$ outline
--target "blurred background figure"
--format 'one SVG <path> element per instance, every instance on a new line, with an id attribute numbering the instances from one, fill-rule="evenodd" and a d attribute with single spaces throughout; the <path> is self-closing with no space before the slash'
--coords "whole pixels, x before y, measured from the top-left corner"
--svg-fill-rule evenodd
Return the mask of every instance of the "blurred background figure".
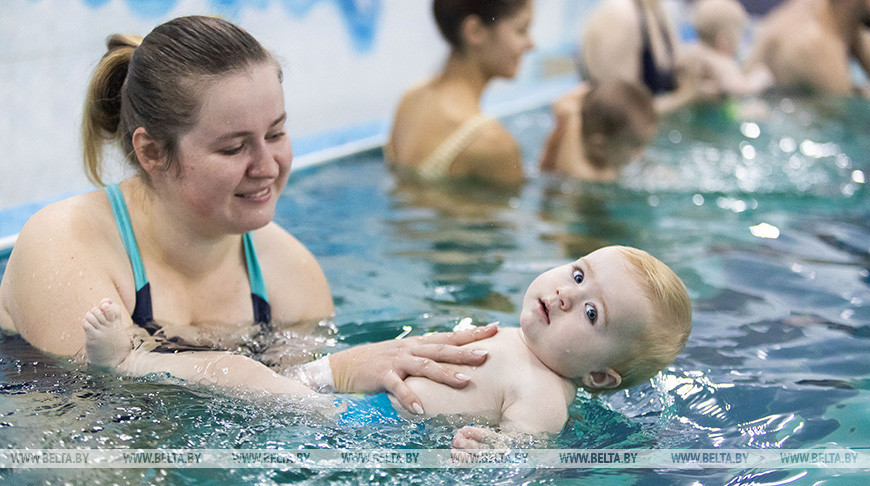
<path id="1" fill-rule="evenodd" d="M 591 13 L 586 28 L 581 37 L 581 64 L 586 78 L 591 81 L 607 81 L 615 79 L 644 84 L 655 95 L 655 108 L 660 113 L 667 113 L 690 102 L 718 98 L 721 89 L 712 78 L 711 71 L 703 66 L 693 66 L 689 69 L 683 69 L 677 64 L 681 47 L 670 18 L 661 0 L 603 0 Z"/>
<path id="2" fill-rule="evenodd" d="M 757 93 L 772 85 L 773 80 L 772 75 L 766 67 L 758 64 L 750 71 L 744 70 L 738 61 L 738 55 L 742 40 L 748 26 L 749 17 L 743 5 L 736 0 L 700 0 L 692 5 L 691 20 L 700 41 L 687 44 L 681 55 L 680 64 L 701 66 L 701 69 L 707 69 L 725 94 L 735 96 L 747 95 Z"/>
<path id="3" fill-rule="evenodd" d="M 870 33 L 867 26 L 870 21 L 870 0 L 788 0 L 766 17 L 758 30 L 748 66 L 766 65 L 773 74 L 776 85 L 806 89 L 816 92 L 850 95 L 856 92 L 851 67 L 853 58 L 865 73 L 870 73 Z"/>
<path id="4" fill-rule="evenodd" d="M 385 148 L 385 157 L 394 167 L 403 168 L 425 180 L 472 179 L 502 185 L 517 185 L 524 180 L 520 148 L 512 135 L 493 118 L 481 113 L 480 100 L 487 85 L 494 78 L 513 78 L 517 73 L 523 54 L 533 47 L 529 32 L 533 12 L 531 0 L 433 0 L 433 13 L 440 32 L 452 49 L 441 74 L 406 91 L 396 112 L 390 138 Z"/>
<path id="5" fill-rule="evenodd" d="M 640 155 L 656 133 L 658 118 L 654 109 L 652 95 L 646 87 L 626 81 L 616 79 L 608 81 L 584 84 L 560 99 L 553 106 L 555 126 L 546 143 L 540 166 L 542 171 L 562 174 L 580 179 L 607 182 L 615 181 L 619 177 L 622 167 Z"/>

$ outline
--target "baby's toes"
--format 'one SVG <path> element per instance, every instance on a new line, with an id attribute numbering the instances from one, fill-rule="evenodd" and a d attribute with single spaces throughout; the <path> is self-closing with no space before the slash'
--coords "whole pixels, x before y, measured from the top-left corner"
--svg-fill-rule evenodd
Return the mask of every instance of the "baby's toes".
<path id="1" fill-rule="evenodd" d="M 110 301 L 105 301 L 100 306 L 106 320 L 113 322 L 118 320 L 121 316 L 121 312 L 120 307 L 116 304 Z"/>

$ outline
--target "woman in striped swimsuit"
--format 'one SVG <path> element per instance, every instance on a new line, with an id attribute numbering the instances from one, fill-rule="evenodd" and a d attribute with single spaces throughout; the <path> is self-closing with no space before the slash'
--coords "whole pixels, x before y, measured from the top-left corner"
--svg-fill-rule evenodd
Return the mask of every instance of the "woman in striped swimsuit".
<path id="1" fill-rule="evenodd" d="M 395 167 L 417 176 L 425 181 L 464 178 L 504 185 L 517 185 L 524 180 L 520 149 L 513 137 L 493 118 L 482 113 L 480 107 L 481 96 L 489 81 L 497 77 L 514 78 L 523 54 L 533 47 L 529 32 L 532 16 L 532 0 L 434 0 L 433 5 L 434 17 L 441 33 L 450 45 L 451 51 L 443 70 L 438 76 L 410 89 L 404 96 L 396 112 L 390 139 L 385 149 L 386 159 Z"/>

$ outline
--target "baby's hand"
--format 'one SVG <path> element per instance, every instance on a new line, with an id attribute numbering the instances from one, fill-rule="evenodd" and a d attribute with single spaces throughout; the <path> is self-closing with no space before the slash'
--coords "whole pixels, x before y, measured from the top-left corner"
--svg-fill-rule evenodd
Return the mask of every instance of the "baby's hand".
<path id="1" fill-rule="evenodd" d="M 463 450 L 483 449 L 508 448 L 508 442 L 507 437 L 488 428 L 470 426 L 466 426 L 456 431 L 452 444 L 453 448 Z"/>
<path id="2" fill-rule="evenodd" d="M 465 426 L 456 432 L 452 443 L 451 460 L 455 463 L 471 463 L 472 455 L 469 451 L 484 449 L 507 449 L 507 442 L 506 437 L 490 429 L 486 428 L 470 426 Z"/>

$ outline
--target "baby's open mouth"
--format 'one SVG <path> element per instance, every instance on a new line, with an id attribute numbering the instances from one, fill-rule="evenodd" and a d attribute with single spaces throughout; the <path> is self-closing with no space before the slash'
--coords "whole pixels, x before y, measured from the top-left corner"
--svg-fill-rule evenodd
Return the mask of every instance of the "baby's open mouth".
<path id="1" fill-rule="evenodd" d="M 550 323 L 549 312 L 547 307 L 545 303 L 542 299 L 539 299 L 539 304 L 546 320 L 547 324 L 549 324 Z"/>

